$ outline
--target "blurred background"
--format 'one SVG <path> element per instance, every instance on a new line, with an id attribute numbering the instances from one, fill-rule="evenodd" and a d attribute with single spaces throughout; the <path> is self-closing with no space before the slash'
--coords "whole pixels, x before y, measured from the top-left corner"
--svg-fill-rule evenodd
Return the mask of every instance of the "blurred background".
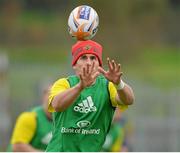
<path id="1" fill-rule="evenodd" d="M 48 81 L 54 81 L 61 77 L 65 77 L 69 74 L 73 74 L 71 66 L 71 47 L 76 41 L 71 38 L 67 30 L 67 20 L 71 11 L 79 5 L 85 4 L 93 7 L 98 13 L 100 20 L 99 29 L 94 39 L 103 45 L 103 59 L 105 66 L 107 56 L 121 62 L 124 74 L 123 79 L 133 87 L 136 98 L 134 105 L 130 107 L 124 114 L 130 123 L 131 139 L 131 151 L 143 152 L 160 151 L 180 151 L 180 47 L 180 0 L 118 0 L 108 1 L 100 0 L 96 1 L 84 0 L 79 1 L 67 0 L 0 0 L 0 151 L 5 151 L 7 145 L 11 136 L 11 132 L 17 117 L 21 112 L 39 104 L 40 98 L 40 90 L 44 83 Z"/>

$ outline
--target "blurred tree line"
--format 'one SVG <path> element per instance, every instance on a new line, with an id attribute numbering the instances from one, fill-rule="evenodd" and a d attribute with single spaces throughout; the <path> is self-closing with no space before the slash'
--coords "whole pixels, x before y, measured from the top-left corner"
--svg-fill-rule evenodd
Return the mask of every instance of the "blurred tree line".
<path id="1" fill-rule="evenodd" d="M 180 29 L 179 31 L 180 22 L 179 18 L 180 12 L 180 4 L 179 0 L 138 0 L 130 1 L 132 0 L 124 0 L 104 1 L 100 0 L 96 1 L 89 1 L 57 0 L 17 0 L 19 1 L 8 0 L 10 1 L 2 0 L 0 2 L 0 44 L 3 45 L 7 44 L 10 45 L 23 45 L 27 44 L 36 45 L 40 45 L 53 44 L 57 45 L 67 43 L 68 34 L 67 33 L 67 19 L 70 12 L 76 6 L 84 4 L 90 5 L 96 9 L 100 18 L 100 27 L 96 38 L 102 42 L 107 50 L 114 50 L 115 54 L 120 50 L 127 50 L 122 52 L 122 54 L 126 54 L 133 49 L 133 53 L 141 47 L 149 45 L 172 45 L 179 46 L 180 38 Z"/>

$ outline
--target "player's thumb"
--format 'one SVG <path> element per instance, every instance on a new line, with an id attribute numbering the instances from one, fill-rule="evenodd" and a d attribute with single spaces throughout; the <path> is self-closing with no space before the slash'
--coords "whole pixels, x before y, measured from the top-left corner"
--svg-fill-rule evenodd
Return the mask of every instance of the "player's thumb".
<path id="1" fill-rule="evenodd" d="M 106 71 L 101 67 L 98 67 L 98 72 L 104 75 L 105 75 Z"/>

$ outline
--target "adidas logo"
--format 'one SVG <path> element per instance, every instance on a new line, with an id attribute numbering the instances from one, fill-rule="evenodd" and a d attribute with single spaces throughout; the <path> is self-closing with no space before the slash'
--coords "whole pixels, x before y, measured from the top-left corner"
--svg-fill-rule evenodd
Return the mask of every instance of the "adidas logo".
<path id="1" fill-rule="evenodd" d="M 83 100 L 82 103 L 80 103 L 74 107 L 74 111 L 78 112 L 83 113 L 95 112 L 97 109 L 94 105 L 93 101 L 92 100 L 91 96 L 88 96 L 87 99 Z"/>

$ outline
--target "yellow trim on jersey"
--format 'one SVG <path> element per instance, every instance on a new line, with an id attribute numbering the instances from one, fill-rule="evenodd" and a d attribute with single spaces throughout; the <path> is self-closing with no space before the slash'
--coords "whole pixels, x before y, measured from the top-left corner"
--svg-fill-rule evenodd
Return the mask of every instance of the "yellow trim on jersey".
<path id="1" fill-rule="evenodd" d="M 122 102 L 117 100 L 116 96 L 117 98 L 117 91 L 113 83 L 111 82 L 109 82 L 108 89 L 109 89 L 111 104 L 112 102 L 112 106 L 117 107 L 118 107 L 123 111 L 128 108 L 128 105 L 122 104 Z"/>
<path id="2" fill-rule="evenodd" d="M 69 82 L 68 82 L 66 78 L 62 78 L 55 82 L 51 89 L 49 97 L 48 107 L 48 111 L 51 112 L 55 112 L 54 108 L 52 107 L 51 103 L 54 97 L 59 94 L 59 93 L 64 91 L 70 88 Z M 108 88 L 109 90 L 110 95 L 110 99 L 112 103 L 112 104 L 114 107 L 118 107 L 122 110 L 125 110 L 128 106 L 123 104 L 119 104 L 121 103 L 116 100 L 117 92 L 116 88 L 115 87 L 112 82 L 109 82 Z"/>
<path id="3" fill-rule="evenodd" d="M 48 111 L 51 112 L 55 112 L 54 108 L 52 107 L 51 103 L 54 97 L 59 94 L 59 93 L 64 91 L 70 88 L 69 82 L 68 82 L 66 78 L 62 78 L 62 79 L 57 80 L 52 87 L 50 92 L 48 106 Z"/>
<path id="4" fill-rule="evenodd" d="M 25 112 L 21 114 L 18 118 L 15 125 L 12 136 L 11 140 L 11 144 L 21 143 L 25 143 L 28 144 L 32 139 L 35 133 L 36 129 L 36 113 L 34 112 Z"/>

